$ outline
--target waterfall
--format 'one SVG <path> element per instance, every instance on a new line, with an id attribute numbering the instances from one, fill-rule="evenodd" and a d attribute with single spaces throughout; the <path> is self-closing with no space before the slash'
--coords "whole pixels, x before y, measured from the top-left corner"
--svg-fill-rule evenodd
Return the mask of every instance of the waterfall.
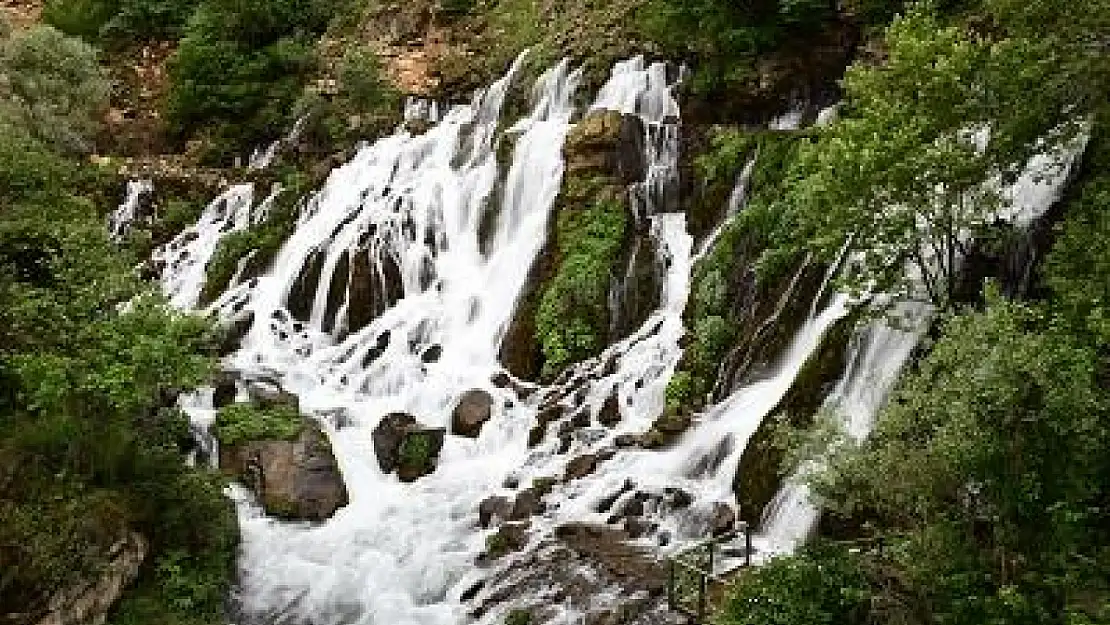
<path id="1" fill-rule="evenodd" d="M 144 196 L 148 196 L 152 193 L 154 188 L 151 180 L 144 179 L 128 181 L 126 188 L 125 196 L 122 202 L 108 218 L 108 228 L 109 234 L 113 241 L 120 242 L 129 234 L 134 223 L 139 217 L 140 206 Z"/>

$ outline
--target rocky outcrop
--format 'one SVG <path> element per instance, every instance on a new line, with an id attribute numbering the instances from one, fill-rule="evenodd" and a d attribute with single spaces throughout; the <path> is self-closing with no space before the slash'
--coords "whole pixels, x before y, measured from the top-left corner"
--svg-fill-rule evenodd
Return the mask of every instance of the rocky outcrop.
<path id="1" fill-rule="evenodd" d="M 411 482 L 433 472 L 436 468 L 438 457 L 443 445 L 446 432 L 444 428 L 429 428 L 418 423 L 414 416 L 404 413 L 392 413 L 385 416 L 374 430 L 372 436 L 375 453 L 379 466 L 384 473 L 397 472 L 399 479 L 403 482 Z"/>
<path id="2" fill-rule="evenodd" d="M 221 470 L 243 481 L 258 497 L 268 514 L 291 520 L 321 521 L 330 517 L 339 508 L 348 504 L 348 494 L 329 442 L 324 434 L 313 421 L 306 419 L 300 435 L 291 441 L 277 440 L 249 441 L 233 445 L 222 445 L 219 452 Z"/>
<path id="3" fill-rule="evenodd" d="M 493 398 L 488 392 L 477 389 L 473 389 L 464 393 L 452 413 L 452 419 L 451 434 L 472 438 L 478 437 L 484 424 L 490 419 L 492 414 Z"/>
<path id="4" fill-rule="evenodd" d="M 571 609 L 583 615 L 583 622 L 593 624 L 658 624 L 683 622 L 680 617 L 664 610 L 666 573 L 661 563 L 650 553 L 629 543 L 631 536 L 618 528 L 582 523 L 571 523 L 557 527 L 553 535 L 545 539 L 534 549 L 529 549 L 487 582 L 476 598 L 475 616 L 479 616 L 514 598 L 543 594 L 545 602 L 530 609 L 536 622 L 550 622 L 558 610 Z"/>
<path id="5" fill-rule="evenodd" d="M 48 603 L 46 615 L 37 621 L 37 625 L 103 625 L 109 611 L 119 599 L 123 592 L 137 576 L 140 568 L 148 552 L 149 545 L 145 537 L 133 532 L 129 532 L 111 545 L 107 553 L 107 562 L 92 577 L 52 595 Z"/>

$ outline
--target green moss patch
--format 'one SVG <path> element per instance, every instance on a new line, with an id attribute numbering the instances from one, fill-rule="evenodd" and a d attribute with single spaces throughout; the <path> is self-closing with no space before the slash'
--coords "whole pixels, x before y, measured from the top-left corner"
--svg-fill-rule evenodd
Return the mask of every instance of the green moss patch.
<path id="1" fill-rule="evenodd" d="M 230 446 L 252 441 L 269 440 L 295 440 L 303 431 L 304 423 L 300 413 L 291 407 L 278 405 L 268 408 L 259 408 L 249 404 L 233 404 L 219 410 L 214 425 L 214 434 L 221 444 Z"/>

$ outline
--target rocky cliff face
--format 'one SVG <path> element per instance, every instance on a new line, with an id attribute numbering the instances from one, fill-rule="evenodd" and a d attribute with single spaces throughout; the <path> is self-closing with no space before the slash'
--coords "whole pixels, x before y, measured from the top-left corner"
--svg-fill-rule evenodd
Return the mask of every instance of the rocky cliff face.
<path id="1" fill-rule="evenodd" d="M 122 536 L 107 549 L 105 563 L 98 571 L 82 581 L 55 594 L 49 601 L 46 615 L 35 621 L 36 625 L 101 625 L 105 623 L 108 612 L 119 599 L 124 590 L 135 580 L 149 549 L 148 541 L 142 536 L 132 531 Z"/>

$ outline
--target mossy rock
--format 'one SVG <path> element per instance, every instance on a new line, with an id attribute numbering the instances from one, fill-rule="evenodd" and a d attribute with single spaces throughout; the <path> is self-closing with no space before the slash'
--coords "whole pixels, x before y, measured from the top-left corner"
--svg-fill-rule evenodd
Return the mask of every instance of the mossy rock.
<path id="1" fill-rule="evenodd" d="M 261 408 L 251 404 L 232 404 L 219 409 L 213 427 L 213 434 L 222 445 L 233 446 L 253 441 L 264 441 L 268 440 L 285 441 L 295 440 L 304 429 L 304 421 L 297 410 L 289 406 L 277 405 L 266 408 Z"/>

